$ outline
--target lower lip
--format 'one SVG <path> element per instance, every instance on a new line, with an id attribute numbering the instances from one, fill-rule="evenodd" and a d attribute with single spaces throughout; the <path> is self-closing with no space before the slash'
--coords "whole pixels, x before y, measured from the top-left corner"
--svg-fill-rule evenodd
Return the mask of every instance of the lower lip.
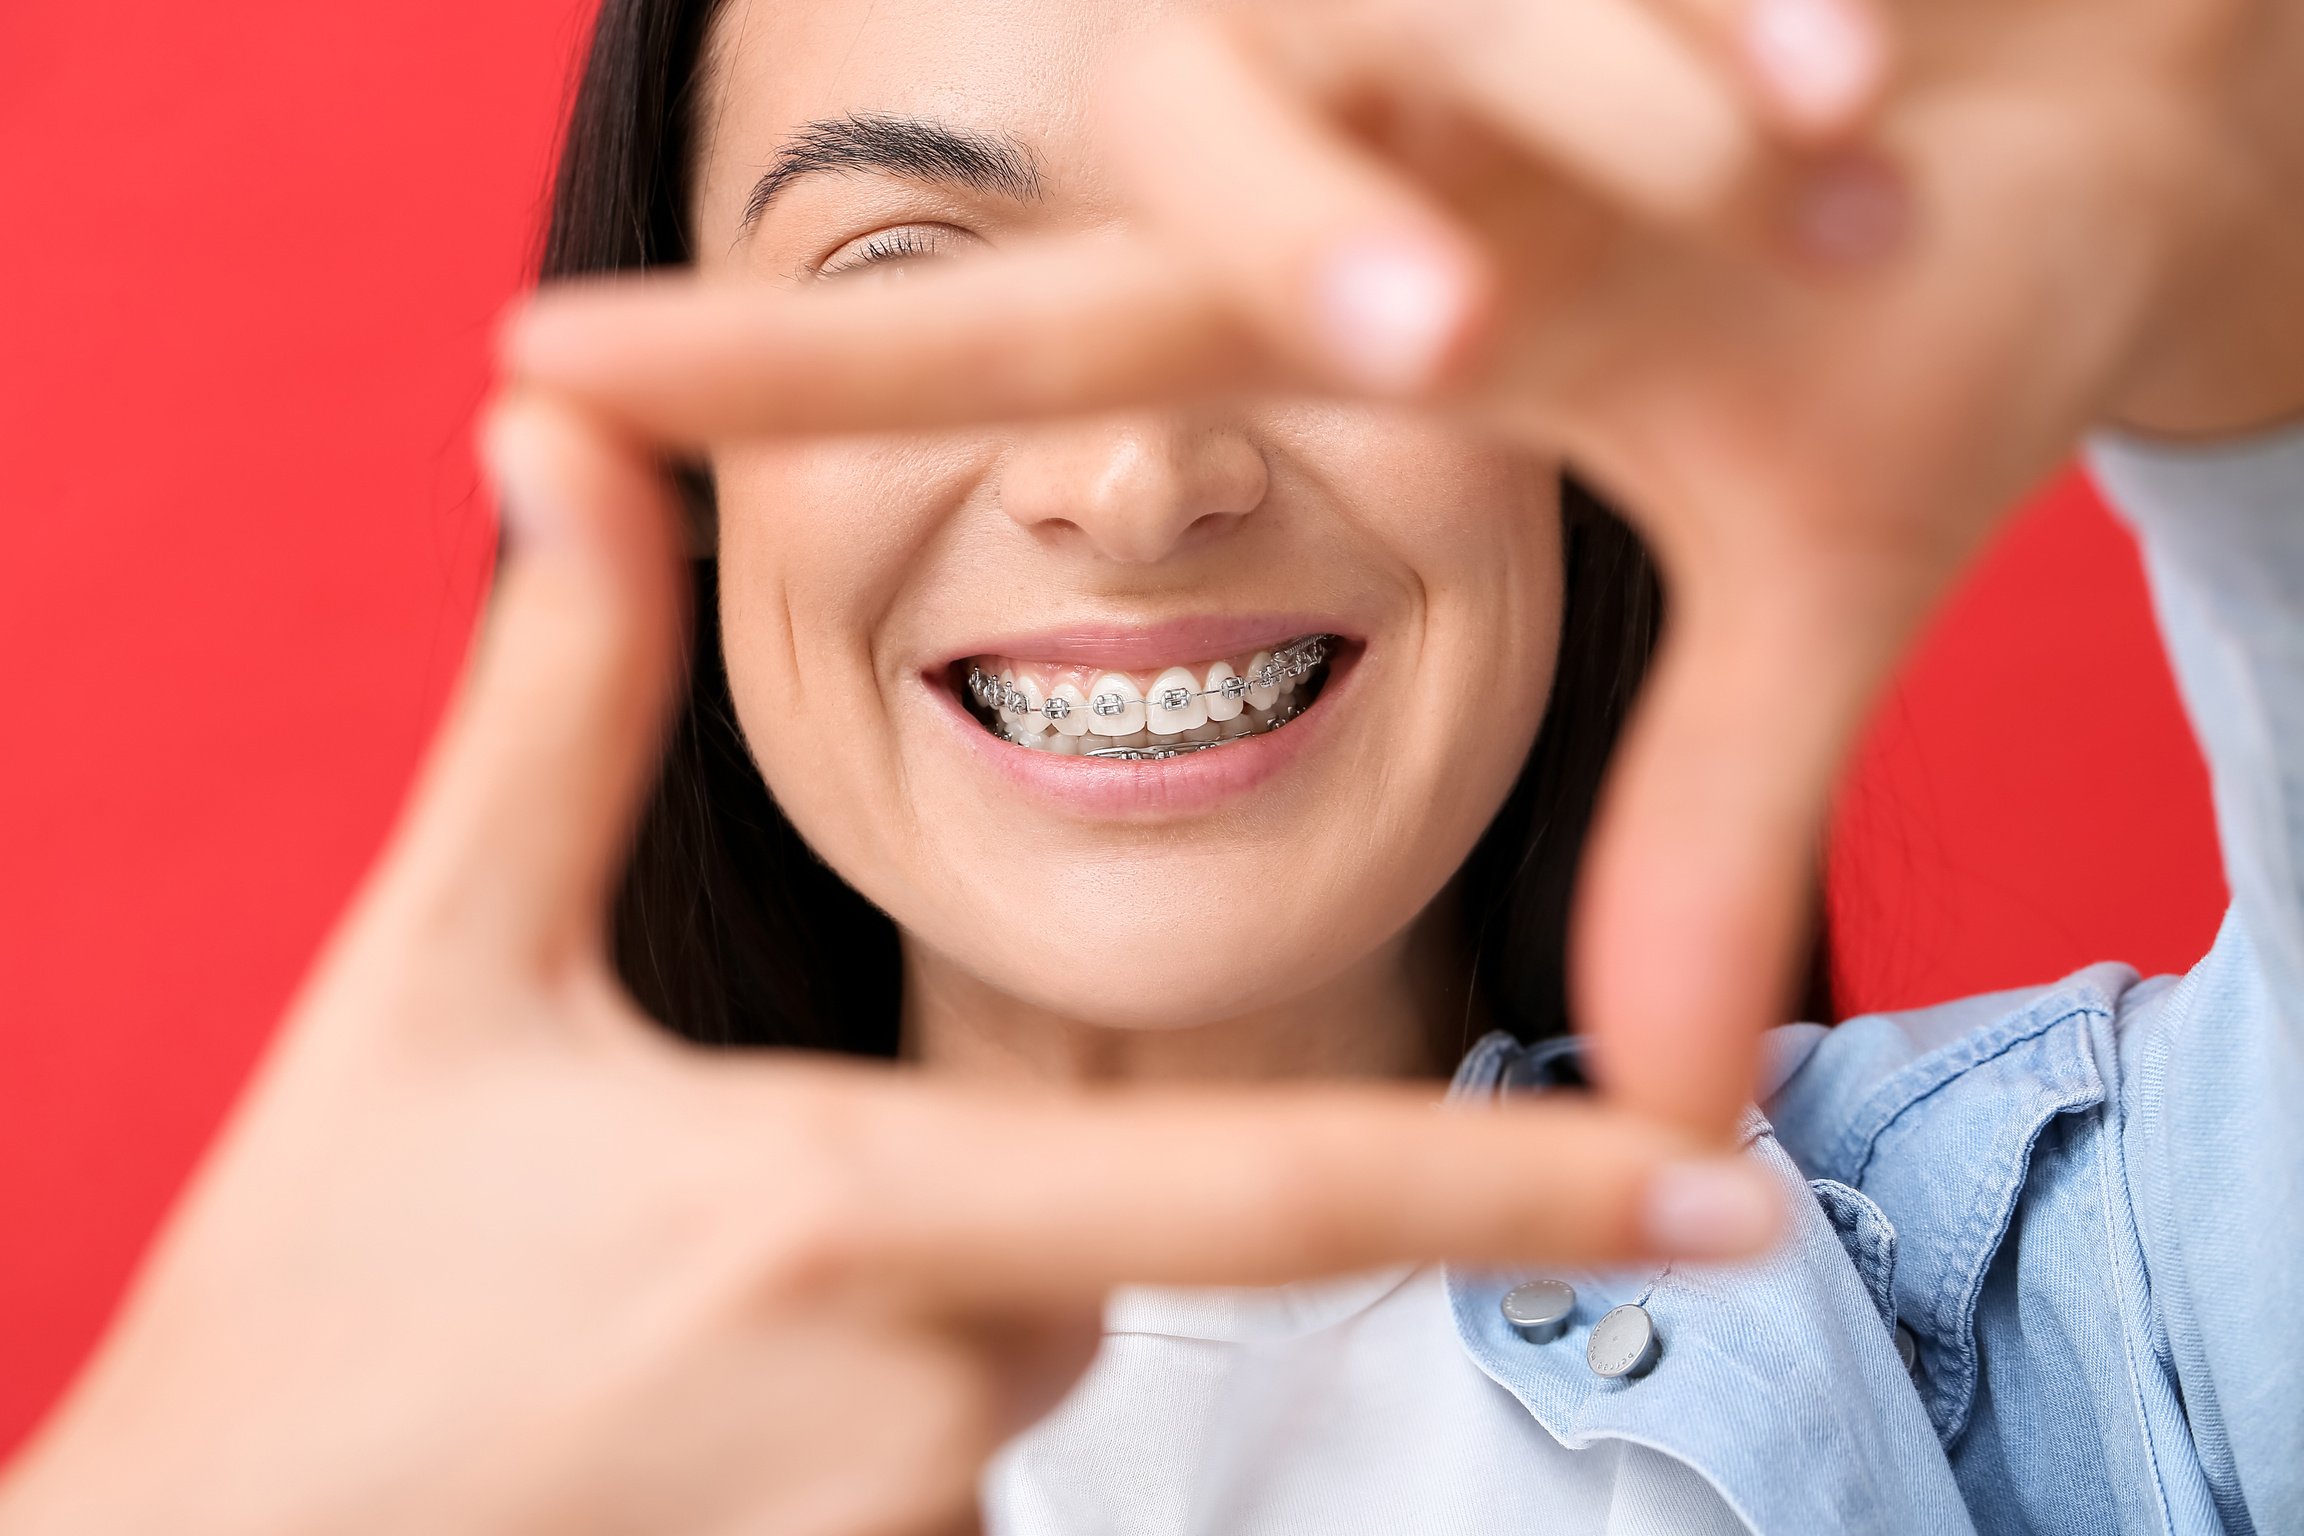
<path id="1" fill-rule="evenodd" d="M 1206 814 L 1269 783 L 1318 742 L 1337 702 L 1348 692 L 1358 656 L 1333 658 L 1315 703 L 1283 726 L 1208 749 L 1165 759 L 1103 759 L 1061 755 L 1019 747 L 984 729 L 939 677 L 923 678 L 963 748 L 1028 796 L 1078 818 L 1111 821 L 1152 821 Z"/>

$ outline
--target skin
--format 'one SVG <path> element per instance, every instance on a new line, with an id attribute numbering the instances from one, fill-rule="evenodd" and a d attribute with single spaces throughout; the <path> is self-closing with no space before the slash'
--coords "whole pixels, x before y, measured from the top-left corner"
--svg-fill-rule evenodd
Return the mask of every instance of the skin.
<path id="1" fill-rule="evenodd" d="M 1883 680 L 1934 602 L 2009 510 L 2095 424 L 2208 437 L 2277 422 L 2304 397 L 2304 314 L 2290 297 L 2304 258 L 2304 125 L 2291 83 L 2304 60 L 2304 23 L 2293 0 L 2154 0 L 1848 13 L 1878 40 L 1829 113 L 1799 107 L 1753 58 L 1763 5 L 1655 8 L 1627 0 L 1557 8 L 1360 1 L 1186 17 L 1145 42 L 1096 96 L 1116 186 L 1135 218 L 1107 237 L 957 264 L 898 293 L 811 301 L 665 284 L 548 299 L 513 329 L 508 352 L 531 385 L 569 392 L 631 430 L 686 444 L 853 423 L 930 425 L 1275 390 L 1421 399 L 1579 466 L 1632 515 L 1665 568 L 1675 618 L 1587 845 L 1568 981 L 1602 1083 L 1628 1108 L 1724 1138 L 1751 1089 L 1762 1032 L 1784 1016 L 1811 897 L 1817 832 L 1839 763 Z"/>
<path id="2" fill-rule="evenodd" d="M 1244 1284 L 1440 1256 L 1493 1266 L 1747 1252 L 1767 1240 L 1769 1202 L 1739 1161 L 1706 1162 L 1755 1022 L 1768 1015 L 1814 808 L 1867 691 L 2012 488 L 2092 421 L 2219 436 L 2304 413 L 2304 348 L 2284 344 L 2304 206 L 2304 9 L 2291 0 L 1933 7 L 1889 19 L 1911 77 L 1872 76 L 1827 113 L 1790 109 L 1740 53 L 1738 10 L 1591 0 L 1540 50 L 1483 0 L 1413 0 L 1166 31 L 1140 57 L 1192 110 L 1147 118 L 1143 82 L 1110 90 L 1118 219 L 1090 245 L 1009 254 L 818 302 L 745 280 L 544 302 L 506 340 L 516 384 L 487 426 L 511 549 L 473 669 L 400 828 L 72 1398 L 0 1486 L 0 1531 L 921 1532 L 968 1529 L 982 1459 L 1083 1366 L 1096 1300 L 1111 1283 Z M 639 1019 L 601 953 L 605 908 L 673 691 L 679 645 L 676 517 L 655 454 L 835 427 L 881 431 L 1217 401 L 1279 384 L 1363 397 L 1428 392 L 1484 424 L 1562 443 L 1652 494 L 1633 503 L 1673 578 L 1679 632 L 1616 780 L 1581 918 L 1584 1002 L 1613 1066 L 1602 1100 L 1438 1113 L 1420 1088 L 1043 1088 L 688 1051 Z M 1787 278 L 1754 188 L 1798 189 L 1818 145 L 1876 131 L 1933 182 L 1926 232 L 1860 282 Z M 826 599 L 821 655 L 894 720 L 903 583 Z M 1429 280 L 1339 341 L 1320 276 L 1368 255 L 1371 236 Z M 1036 549 L 1002 506 L 927 497 L 905 516 Z M 932 533 L 917 556 L 869 550 L 842 569 L 967 573 Z M 1513 73 L 1611 79 L 1615 92 L 1497 92 Z M 892 780 L 911 749 L 899 723 L 853 761 Z M 968 919 L 923 907 L 907 925 L 955 951 Z M 1613 140 L 1589 116 L 1644 108 L 1656 134 Z M 1276 466 L 1281 433 L 1228 417 Z M 1269 494 L 1276 528 L 1318 506 Z M 1485 155 L 1418 156 L 1435 138 Z"/>
<path id="3" fill-rule="evenodd" d="M 780 804 L 822 856 L 899 923 L 906 963 L 906 1053 L 938 1066 L 1047 1079 L 1443 1073 L 1476 1033 L 1437 898 L 1505 796 L 1533 739 L 1549 689 L 1561 602 L 1556 468 L 1468 429 L 1365 406 L 1208 403 L 1028 428 L 716 450 L 723 621 L 732 692 L 755 757 Z M 783 287 L 898 282 L 1028 241 L 1091 232 L 1119 217 L 1092 112 L 1094 84 L 1168 9 L 1124 0 L 1058 6 L 863 0 L 794 6 L 736 2 L 714 35 L 693 215 L 705 281 Z M 1206 812 L 1119 817 L 1048 807 L 964 761 L 919 669 L 995 633 L 1273 611 L 1336 616 L 1365 644 L 1342 715 L 1282 778 Z M 926 118 L 1020 145 L 1040 172 L 1037 198 L 858 168 L 795 179 L 748 229 L 741 222 L 760 167 L 813 120 L 857 114 Z M 935 253 L 858 267 L 858 254 L 896 231 L 939 242 Z"/>

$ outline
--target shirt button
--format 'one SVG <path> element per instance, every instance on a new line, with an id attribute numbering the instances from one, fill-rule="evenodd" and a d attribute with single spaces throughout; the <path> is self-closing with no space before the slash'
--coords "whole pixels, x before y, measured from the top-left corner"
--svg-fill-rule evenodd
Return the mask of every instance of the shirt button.
<path id="1" fill-rule="evenodd" d="M 1557 1338 L 1565 1329 L 1576 1305 L 1576 1293 L 1571 1285 L 1557 1279 L 1540 1279 L 1517 1286 L 1503 1297 L 1499 1307 L 1506 1321 L 1524 1339 L 1533 1343 L 1545 1343 Z"/>
<path id="2" fill-rule="evenodd" d="M 1916 1374 L 1918 1369 L 1917 1342 L 1915 1336 L 1909 1328 L 1899 1322 L 1894 1328 L 1893 1335 L 1896 1352 L 1908 1374 Z"/>
<path id="3" fill-rule="evenodd" d="M 1660 1355 L 1660 1343 L 1651 1316 L 1638 1304 L 1623 1304 L 1609 1311 L 1594 1327 L 1587 1346 L 1587 1361 L 1593 1371 L 1605 1379 L 1641 1377 L 1654 1367 Z"/>

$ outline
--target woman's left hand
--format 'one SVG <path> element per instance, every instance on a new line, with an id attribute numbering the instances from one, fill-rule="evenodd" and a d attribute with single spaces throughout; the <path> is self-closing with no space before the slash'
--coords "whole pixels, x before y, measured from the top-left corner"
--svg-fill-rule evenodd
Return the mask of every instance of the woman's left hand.
<path id="1" fill-rule="evenodd" d="M 1674 613 L 1659 671 L 1610 784 L 1577 913 L 1575 995 L 1607 1086 L 1630 1107 L 1720 1134 L 1749 1092 L 1758 1031 L 1779 1018 L 1805 926 L 1818 824 L 1839 763 L 1870 699 L 1936 599 L 2009 507 L 2097 421 L 2179 433 L 2237 429 L 2304 405 L 2304 0 L 2041 0 L 2021 6 L 1902 6 L 1878 16 L 1845 0 L 1751 0 L 1738 6 L 1586 0 L 1546 8 L 1476 0 L 1363 0 L 1265 9 L 1177 31 L 1114 90 L 1112 130 L 1148 238 L 1076 243 L 835 299 L 683 287 L 547 296 L 509 334 L 508 363 L 531 385 L 570 392 L 650 432 L 697 436 L 976 420 L 1208 392 L 1308 389 L 1430 400 L 1562 453 L 1622 503 L 1664 562 Z"/>

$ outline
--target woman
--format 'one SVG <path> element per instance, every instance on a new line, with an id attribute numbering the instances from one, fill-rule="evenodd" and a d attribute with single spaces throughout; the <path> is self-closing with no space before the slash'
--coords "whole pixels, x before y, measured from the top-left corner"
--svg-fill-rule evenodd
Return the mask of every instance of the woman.
<path id="1" fill-rule="evenodd" d="M 1243 1283 L 1349 1270 L 1347 1281 L 1258 1293 L 1123 1292 L 1086 1383 L 995 1462 L 985 1489 L 995 1529 L 2282 1529 L 2304 1518 L 2290 1455 L 2300 1411 L 2276 1337 L 2301 1210 L 2280 1191 L 2303 1160 L 2281 1093 L 2299 1082 L 2296 891 L 2284 868 L 2291 608 L 2300 450 L 2283 442 L 2198 457 L 2107 447 L 2111 485 L 2145 528 L 2179 663 L 2218 767 L 2239 908 L 2217 951 L 2174 987 L 2105 969 L 2032 994 L 1776 1037 L 1749 1158 L 1789 1200 L 1786 1244 L 1748 1268 L 1569 1268 L 1567 1261 L 1742 1254 L 1769 1224 L 1741 1165 L 1678 1161 L 1704 1144 L 1542 1094 L 1578 1075 L 1559 1033 L 1567 877 L 1653 618 L 1635 547 L 1524 444 L 1368 405 L 1242 405 L 1209 391 L 1087 422 L 768 444 L 693 418 L 676 435 L 715 442 L 690 511 L 707 618 L 672 759 L 621 891 L 616 959 L 632 993 L 693 1036 L 902 1054 L 943 1079 L 1453 1078 L 1459 1102 L 1533 1090 L 1526 1113 L 1436 1116 L 1386 1096 L 962 1098 L 789 1062 L 702 1064 L 643 1038 L 589 956 L 591 904 L 622 864 L 614 811 L 635 793 L 669 595 L 645 466 L 563 405 L 516 407 L 497 428 L 513 543 L 495 644 L 418 813 L 104 1362 L 3 1514 L 87 1530 L 188 1503 L 227 1527 L 924 1529 L 958 1517 L 985 1451 L 1065 1390 L 1085 1362 L 1081 1304 L 1111 1279 Z M 636 0 L 608 7 L 578 110 L 547 263 L 556 274 L 690 260 L 714 295 L 915 278 L 1120 217 L 1083 97 L 1099 56 L 1133 41 L 1142 7 L 711 7 Z M 2077 349 L 2118 380 L 2040 410 L 1996 476 L 2052 453 L 2075 400 L 2139 424 L 2221 425 L 2159 360 L 2207 309 L 2163 298 L 2153 347 Z M 661 431 L 668 407 L 607 316 L 577 366 L 531 334 L 517 345 L 531 381 Z M 237 1367 L 247 1403 L 218 1431 L 187 1433 L 186 1397 Z M 560 1260 L 532 1315 L 484 1305 L 543 1248 Z M 312 1426 L 293 1407 L 347 1371 L 370 1390 Z M 1657 475 L 1598 430 L 1577 446 L 1634 488 Z M 150 1452 L 151 1494 L 92 1473 L 123 1449 Z M 728 388 L 716 422 L 806 415 Z M 972 407 L 990 413 L 1046 381 L 1000 377 Z M 1694 523 L 1648 525 L 1682 571 Z M 1946 564 L 1983 517 L 1907 561 Z M 1376 1268 L 1441 1253 L 1483 1268 Z M 2304 406 L 2282 366 L 2262 398 Z"/>

